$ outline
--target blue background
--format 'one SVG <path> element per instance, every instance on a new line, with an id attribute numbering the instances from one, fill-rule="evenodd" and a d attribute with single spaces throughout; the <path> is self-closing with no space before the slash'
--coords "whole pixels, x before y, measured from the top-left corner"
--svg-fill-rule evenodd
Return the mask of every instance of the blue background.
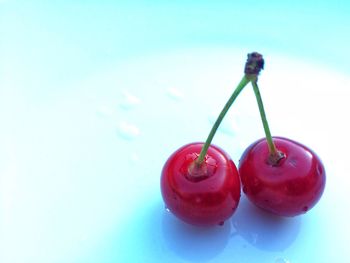
<path id="1" fill-rule="evenodd" d="M 346 117 L 349 113 L 350 23 L 350 5 L 348 1 L 82 1 L 22 1 L 0 0 L 0 263 L 46 262 L 250 262 L 268 263 L 341 262 L 349 258 L 348 197 L 347 155 L 349 127 Z M 241 76 L 246 54 L 254 50 L 263 53 L 267 60 L 260 82 L 273 133 L 299 140 L 313 148 L 324 160 L 328 176 L 325 194 L 318 205 L 306 215 L 289 219 L 278 218 L 256 209 L 243 197 L 236 213 L 224 226 L 206 229 L 192 227 L 180 222 L 164 209 L 159 189 L 160 171 L 167 157 L 182 144 L 205 139 L 216 116 Z M 213 141 L 229 152 L 236 164 L 245 147 L 264 135 L 252 93 L 248 90 L 243 92 L 234 111 L 226 119 Z"/>

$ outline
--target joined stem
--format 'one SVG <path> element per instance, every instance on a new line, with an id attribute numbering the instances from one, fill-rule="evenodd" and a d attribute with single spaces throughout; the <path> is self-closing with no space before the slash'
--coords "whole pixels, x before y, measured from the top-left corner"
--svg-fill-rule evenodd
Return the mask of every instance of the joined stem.
<path id="1" fill-rule="evenodd" d="M 278 165 L 279 161 L 285 157 L 285 155 L 277 149 L 273 141 L 267 120 L 262 100 L 259 89 L 257 83 L 258 76 L 260 72 L 264 67 L 264 60 L 261 54 L 254 52 L 249 54 L 244 70 L 245 74 L 240 82 L 227 102 L 219 115 L 212 128 L 202 148 L 198 158 L 195 161 L 189 171 L 194 173 L 195 169 L 200 168 L 204 160 L 207 153 L 208 149 L 217 130 L 221 122 L 231 106 L 240 93 L 247 84 L 251 82 L 254 90 L 260 113 L 270 154 L 268 160 L 270 164 L 275 166 Z"/>

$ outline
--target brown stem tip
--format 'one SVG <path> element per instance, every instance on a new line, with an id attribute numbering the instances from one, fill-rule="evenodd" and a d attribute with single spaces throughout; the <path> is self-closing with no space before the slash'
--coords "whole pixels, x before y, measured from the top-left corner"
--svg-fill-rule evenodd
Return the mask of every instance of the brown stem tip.
<path id="1" fill-rule="evenodd" d="M 248 75 L 255 75 L 257 76 L 264 67 L 264 60 L 262 55 L 257 52 L 253 52 L 246 55 L 248 56 L 247 61 L 245 65 L 244 73 Z"/>

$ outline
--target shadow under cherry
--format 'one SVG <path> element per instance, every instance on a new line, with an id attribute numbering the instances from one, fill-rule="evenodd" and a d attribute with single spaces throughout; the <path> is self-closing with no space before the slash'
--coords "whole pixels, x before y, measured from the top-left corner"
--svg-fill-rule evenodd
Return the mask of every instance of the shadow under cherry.
<path id="1" fill-rule="evenodd" d="M 274 215 L 263 210 L 255 206 L 244 196 L 242 196 L 239 207 L 232 219 L 233 235 L 238 235 L 240 236 L 253 246 L 259 249 L 273 252 L 282 251 L 288 248 L 296 239 L 299 233 L 301 225 L 301 218 L 299 217 L 287 218 Z"/>
<path id="2" fill-rule="evenodd" d="M 174 215 L 169 212 L 164 212 L 162 226 L 163 239 L 167 247 L 178 256 L 186 260 L 194 262 L 205 262 L 214 258 L 224 250 L 230 238 L 231 226 L 230 222 L 225 222 L 223 226 L 201 227 L 193 226 L 185 223 L 176 218 Z"/>

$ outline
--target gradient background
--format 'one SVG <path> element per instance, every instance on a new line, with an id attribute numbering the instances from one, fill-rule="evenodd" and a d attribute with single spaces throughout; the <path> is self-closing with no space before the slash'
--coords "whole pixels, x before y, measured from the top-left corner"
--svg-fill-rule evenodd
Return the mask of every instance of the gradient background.
<path id="1" fill-rule="evenodd" d="M 348 175 L 350 74 L 350 15 L 349 1 L 151 1 L 22 1 L 0 0 L 0 263 L 157 262 L 297 263 L 316 262 L 342 262 L 350 257 Z M 317 152 L 324 162 L 327 172 L 327 186 L 323 197 L 317 206 L 305 215 L 289 219 L 274 217 L 255 208 L 243 197 L 237 213 L 221 227 L 206 229 L 192 227 L 184 224 L 165 211 L 159 189 L 159 178 L 162 165 L 173 151 L 184 144 L 205 139 L 214 120 L 241 77 L 246 53 L 259 50 L 266 58 L 266 67 L 259 81 L 272 133 L 294 139 L 306 144 Z M 264 135 L 253 93 L 248 87 L 238 99 L 223 123 L 213 142 L 228 152 L 236 163 L 244 149 L 255 140 Z"/>

